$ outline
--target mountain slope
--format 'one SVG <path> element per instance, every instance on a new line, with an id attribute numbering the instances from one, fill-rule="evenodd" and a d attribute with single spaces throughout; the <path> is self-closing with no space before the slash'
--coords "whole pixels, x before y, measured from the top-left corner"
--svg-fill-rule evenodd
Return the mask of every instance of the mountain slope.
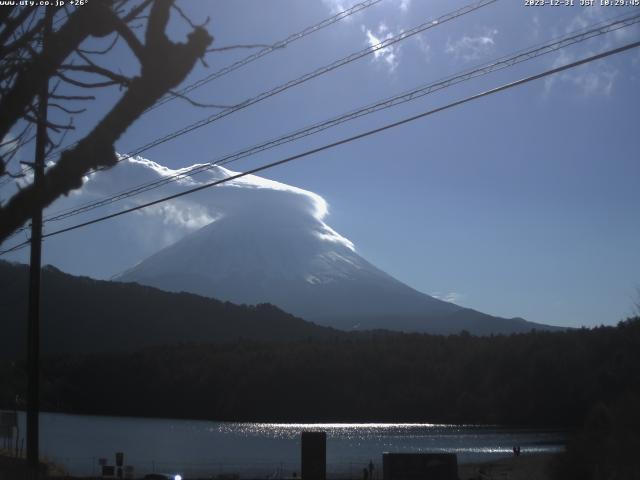
<path id="1" fill-rule="evenodd" d="M 256 307 L 240 306 L 186 293 L 169 293 L 145 286 L 95 280 L 85 277 L 74 277 L 47 265 L 42 271 L 41 318 L 41 345 L 43 353 L 88 353 L 122 351 L 131 351 L 150 346 L 174 345 L 187 342 L 200 343 L 230 342 L 241 338 L 260 341 L 283 340 L 305 340 L 309 338 L 333 338 L 344 334 L 332 329 L 311 324 L 286 313 L 270 305 L 260 305 Z M 2 336 L 0 340 L 0 357 L 16 358 L 25 354 L 26 334 L 28 266 L 0 261 L 0 317 L 2 325 Z"/>
<path id="2" fill-rule="evenodd" d="M 547 327 L 522 320 L 495 317 L 439 300 L 411 288 L 372 265 L 357 254 L 350 242 L 332 231 L 328 236 L 325 224 L 311 215 L 275 211 L 254 203 L 249 213 L 238 209 L 233 214 L 224 216 L 146 259 L 116 279 L 121 281 L 136 282 L 170 291 L 185 291 L 238 303 L 254 304 L 268 302 L 307 320 L 345 330 L 378 328 L 394 330 L 435 333 L 456 333 L 463 329 L 478 334 L 522 332 Z"/>

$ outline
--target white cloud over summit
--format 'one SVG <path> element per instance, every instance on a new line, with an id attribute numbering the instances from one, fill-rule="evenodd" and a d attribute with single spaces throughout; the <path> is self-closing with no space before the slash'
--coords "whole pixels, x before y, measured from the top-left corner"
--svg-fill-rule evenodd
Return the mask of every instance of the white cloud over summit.
<path id="1" fill-rule="evenodd" d="M 330 210 L 324 198 L 313 192 L 254 175 L 249 175 L 220 185 L 149 207 L 66 234 L 50 238 L 45 243 L 45 262 L 53 264 L 66 271 L 100 277 L 107 277 L 120 272 L 159 250 L 179 240 L 188 234 L 222 218 L 233 216 L 256 225 L 256 233 L 265 228 L 301 228 L 321 241 L 339 243 L 354 251 L 352 242 L 339 234 L 324 222 Z M 174 170 L 144 158 L 138 157 L 124 160 L 115 168 L 95 173 L 85 180 L 83 187 L 57 202 L 44 213 L 46 217 L 61 211 L 108 197 L 136 186 L 182 174 L 195 166 Z M 214 167 L 190 177 L 185 177 L 161 187 L 66 220 L 45 224 L 47 232 L 93 218 L 118 211 L 231 176 L 238 173 L 223 167 Z M 24 261 L 28 250 L 23 250 L 9 259 Z"/>
<path id="2" fill-rule="evenodd" d="M 295 221 L 296 216 L 306 220 L 313 218 L 317 223 L 317 235 L 327 240 L 342 243 L 353 249 L 352 243 L 332 230 L 324 221 L 329 212 L 328 204 L 323 197 L 313 192 L 255 175 L 248 175 L 191 195 L 188 195 L 159 205 L 159 210 L 140 210 L 140 215 L 158 215 L 162 218 L 164 225 L 173 224 L 188 233 L 227 215 L 244 215 L 249 222 L 256 216 L 267 217 L 272 221 L 276 218 L 285 218 L 289 221 Z M 178 180 L 175 186 L 170 185 L 169 190 L 187 189 L 233 176 L 239 173 L 220 166 L 216 166 L 192 177 L 185 177 Z M 158 178 L 166 178 L 181 174 L 200 165 L 197 164 L 183 169 L 173 170 L 146 159 L 138 157 L 134 159 L 128 159 L 129 166 Z M 168 187 L 163 187 L 162 191 L 166 192 Z"/>

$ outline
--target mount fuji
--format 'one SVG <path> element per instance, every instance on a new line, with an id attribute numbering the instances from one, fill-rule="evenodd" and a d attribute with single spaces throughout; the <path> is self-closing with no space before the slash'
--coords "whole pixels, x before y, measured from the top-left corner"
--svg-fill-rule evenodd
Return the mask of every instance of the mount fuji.
<path id="1" fill-rule="evenodd" d="M 382 271 L 358 255 L 352 242 L 338 233 L 324 222 L 329 209 L 324 199 L 314 193 L 256 176 L 247 176 L 199 194 L 198 206 L 210 221 L 140 262 L 114 279 L 121 282 L 134 282 L 176 292 L 183 291 L 240 304 L 270 303 L 306 320 L 346 330 L 384 329 L 410 332 L 453 333 L 465 330 L 475 334 L 508 333 L 554 328 L 517 318 L 507 319 L 493 316 L 437 299 L 412 288 Z M 200 183 L 227 177 L 236 173 L 221 167 L 208 170 Z M 156 170 L 167 176 L 166 170 Z"/>

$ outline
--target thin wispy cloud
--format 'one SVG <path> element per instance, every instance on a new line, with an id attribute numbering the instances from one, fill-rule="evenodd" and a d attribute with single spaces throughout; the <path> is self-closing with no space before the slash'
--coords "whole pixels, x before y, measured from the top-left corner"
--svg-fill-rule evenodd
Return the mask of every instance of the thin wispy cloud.
<path id="1" fill-rule="evenodd" d="M 566 33 L 582 29 L 594 23 L 604 20 L 607 16 L 607 9 L 598 5 L 590 6 L 592 7 L 580 9 L 578 14 L 574 16 L 565 28 Z"/>
<path id="2" fill-rule="evenodd" d="M 375 33 L 363 25 L 361 30 L 365 33 L 367 43 L 371 48 L 376 48 L 373 53 L 373 62 L 384 62 L 391 73 L 394 72 L 398 65 L 399 61 L 398 59 L 399 45 L 391 45 L 380 48 L 378 47 L 380 43 L 396 35 L 388 30 L 389 29 L 385 23 L 380 23 Z"/>
<path id="3" fill-rule="evenodd" d="M 496 28 L 491 29 L 487 28 L 481 34 L 474 36 L 465 35 L 458 39 L 453 41 L 449 39 L 446 44 L 445 49 L 445 53 L 452 55 L 458 60 L 469 61 L 473 61 L 478 60 L 492 52 L 496 43 L 495 39 L 499 32 Z"/>
<path id="4" fill-rule="evenodd" d="M 534 15 L 532 18 L 531 23 L 532 21 L 531 30 L 531 37 L 535 40 L 539 39 L 540 33 L 540 19 L 538 15 Z"/>
<path id="5" fill-rule="evenodd" d="M 331 14 L 337 14 L 351 7 L 357 3 L 360 3 L 356 0 L 347 1 L 343 0 L 323 0 L 323 2 L 329 9 Z M 345 20 L 349 21 L 351 17 L 347 17 Z"/>
<path id="6" fill-rule="evenodd" d="M 358 3 L 359 3 L 363 0 L 322 0 L 323 2 L 329 9 L 332 14 L 336 14 L 347 9 L 352 7 Z M 410 8 L 412 0 L 394 0 L 385 2 L 386 3 L 395 6 L 402 12 L 407 12 Z"/>
<path id="7" fill-rule="evenodd" d="M 415 38 L 419 49 L 422 54 L 423 58 L 426 62 L 431 62 L 432 51 L 431 46 L 426 40 L 423 35 L 416 35 Z"/>
<path id="8" fill-rule="evenodd" d="M 546 79 L 544 85 L 544 94 L 549 95 L 552 89 L 560 86 L 572 88 L 574 92 L 584 96 L 591 96 L 600 95 L 607 96 L 611 95 L 620 72 L 606 60 L 599 60 Z M 604 36 L 595 38 L 587 42 L 588 50 L 579 55 L 570 54 L 563 50 L 559 51 L 554 58 L 552 64 L 554 68 L 571 62 L 583 57 L 598 53 L 635 38 L 640 30 L 637 24 L 629 27 L 616 30 Z M 571 19 L 565 28 L 565 34 L 575 32 L 607 19 L 609 10 L 598 5 L 583 9 Z"/>
<path id="9" fill-rule="evenodd" d="M 611 11 L 609 8 L 598 5 L 594 5 L 593 7 L 581 9 L 570 21 L 565 28 L 565 33 L 571 33 L 612 18 Z M 599 37 L 592 42 L 600 45 L 604 48 L 609 48 L 613 43 L 614 39 L 620 41 L 629 40 L 636 37 L 640 29 L 638 23 L 630 26 L 613 31 L 610 35 Z"/>
<path id="10" fill-rule="evenodd" d="M 560 74 L 554 75 L 545 79 L 544 90 L 545 95 L 548 95 L 555 86 L 561 85 L 567 87 L 584 96 L 602 95 L 607 96 L 611 95 L 619 71 L 606 62 L 601 61 L 595 63 L 587 64 L 570 71 L 566 71 Z M 575 55 L 570 54 L 564 51 L 560 51 L 554 60 L 552 67 L 555 68 L 570 63 L 576 59 Z M 596 52 L 589 52 L 584 55 L 591 55 Z"/>
<path id="11" fill-rule="evenodd" d="M 599 94 L 609 96 L 613 88 L 615 80 L 618 75 L 618 71 L 615 69 L 604 68 L 599 71 L 595 70 L 591 70 L 577 75 L 572 75 L 570 80 L 577 86 L 584 95 L 589 96 Z"/>
<path id="12" fill-rule="evenodd" d="M 640 51 L 637 51 L 631 62 L 634 67 L 640 67 Z"/>

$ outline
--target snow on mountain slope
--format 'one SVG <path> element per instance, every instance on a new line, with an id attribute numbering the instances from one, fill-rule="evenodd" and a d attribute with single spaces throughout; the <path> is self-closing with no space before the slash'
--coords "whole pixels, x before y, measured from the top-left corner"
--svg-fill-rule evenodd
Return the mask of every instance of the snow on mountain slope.
<path id="1" fill-rule="evenodd" d="M 301 189 L 255 176 L 247 176 L 199 194 L 201 204 L 207 205 L 207 214 L 213 219 L 210 223 L 151 256 L 116 278 L 120 281 L 133 281 L 172 291 L 186 291 L 238 303 L 272 303 L 289 312 L 311 321 L 344 329 L 384 328 L 401 330 L 447 333 L 467 329 L 478 333 L 505 332 L 529 330 L 534 325 L 519 319 L 507 320 L 490 316 L 430 297 L 411 288 L 378 269 L 357 254 L 353 244 L 326 224 L 327 204 L 319 195 Z M 217 167 L 209 173 L 211 178 L 222 178 L 236 173 L 221 167 Z"/>
<path id="2" fill-rule="evenodd" d="M 532 327 L 545 328 L 519 319 L 501 319 L 439 300 L 414 290 L 380 270 L 358 255 L 352 242 L 331 228 L 326 222 L 329 207 L 323 198 L 312 192 L 256 176 L 250 175 L 124 216 L 48 240 L 44 261 L 72 274 L 104 278 L 135 281 L 172 291 L 187 291 L 237 303 L 272 303 L 307 320 L 346 329 L 384 328 L 397 330 L 448 333 L 465 329 L 477 333 L 527 331 Z M 112 169 L 95 173 L 86 178 L 83 188 L 58 201 L 46 212 L 46 216 L 124 191 L 135 186 L 183 175 L 189 169 L 173 170 L 141 157 L 125 159 Z M 214 167 L 118 202 L 100 210 L 99 214 L 107 214 L 230 176 L 236 173 L 221 167 Z M 72 217 L 49 226 L 59 228 L 95 217 L 97 212 L 88 212 L 86 216 Z M 10 260 L 26 262 L 25 250 L 10 256 Z"/>

